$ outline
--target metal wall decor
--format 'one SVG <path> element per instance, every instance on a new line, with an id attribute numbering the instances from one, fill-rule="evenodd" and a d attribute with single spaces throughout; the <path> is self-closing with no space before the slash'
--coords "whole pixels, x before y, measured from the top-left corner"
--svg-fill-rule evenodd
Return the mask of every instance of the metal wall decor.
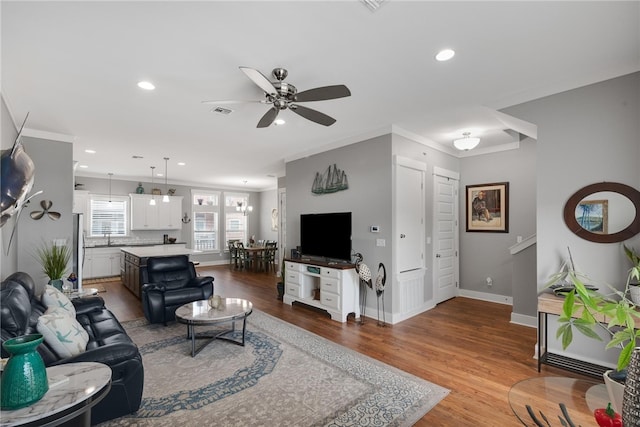
<path id="1" fill-rule="evenodd" d="M 335 163 L 327 168 L 323 174 L 317 171 L 311 190 L 313 194 L 324 194 L 333 193 L 348 189 L 348 180 L 345 172 L 337 167 Z"/>
<path id="2" fill-rule="evenodd" d="M 45 214 L 52 220 L 56 220 L 60 219 L 61 215 L 59 212 L 50 211 L 51 207 L 53 206 L 53 202 L 49 200 L 41 200 L 40 205 L 43 210 L 41 211 L 33 211 L 30 213 L 30 217 L 35 220 L 39 220 L 45 216 Z"/>

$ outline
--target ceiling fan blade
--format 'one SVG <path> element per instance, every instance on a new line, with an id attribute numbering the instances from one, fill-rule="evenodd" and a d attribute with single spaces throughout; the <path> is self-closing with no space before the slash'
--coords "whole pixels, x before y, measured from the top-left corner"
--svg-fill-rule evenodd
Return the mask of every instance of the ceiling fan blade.
<path id="1" fill-rule="evenodd" d="M 59 212 L 47 212 L 48 217 L 53 220 L 57 220 L 60 219 L 61 215 Z"/>
<path id="2" fill-rule="evenodd" d="M 273 107 L 267 111 L 263 117 L 262 117 L 257 125 L 257 128 L 262 128 L 269 127 L 273 122 L 276 118 L 279 112 L 279 108 Z"/>
<path id="3" fill-rule="evenodd" d="M 241 65 L 240 69 L 257 85 L 267 94 L 277 94 L 277 91 L 273 84 L 259 71 L 248 67 L 242 67 Z"/>
<path id="4" fill-rule="evenodd" d="M 265 100 L 211 100 L 209 101 L 201 101 L 201 103 L 205 104 L 222 105 L 229 104 L 250 103 L 262 103 L 264 104 L 268 102 Z"/>
<path id="5" fill-rule="evenodd" d="M 290 104 L 289 106 L 290 110 L 299 115 L 307 119 L 317 123 L 325 126 L 329 126 L 335 123 L 336 121 L 335 119 L 325 114 L 315 110 L 295 104 Z"/>
<path id="6" fill-rule="evenodd" d="M 351 96 L 350 90 L 344 85 L 334 85 L 332 86 L 328 86 L 320 87 L 300 92 L 296 94 L 295 98 L 297 102 L 317 101 L 334 99 Z"/>

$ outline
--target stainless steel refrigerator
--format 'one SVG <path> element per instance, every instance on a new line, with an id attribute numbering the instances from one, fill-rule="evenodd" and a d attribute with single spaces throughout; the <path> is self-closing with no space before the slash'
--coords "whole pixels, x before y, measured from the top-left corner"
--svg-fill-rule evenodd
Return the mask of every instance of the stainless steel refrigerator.
<path id="1" fill-rule="evenodd" d="M 73 213 L 73 252 L 72 259 L 73 263 L 72 268 L 73 268 L 72 272 L 76 274 L 77 282 L 73 285 L 78 291 L 82 290 L 84 257 L 85 257 L 84 250 L 85 243 L 84 222 L 84 215 L 81 213 Z"/>

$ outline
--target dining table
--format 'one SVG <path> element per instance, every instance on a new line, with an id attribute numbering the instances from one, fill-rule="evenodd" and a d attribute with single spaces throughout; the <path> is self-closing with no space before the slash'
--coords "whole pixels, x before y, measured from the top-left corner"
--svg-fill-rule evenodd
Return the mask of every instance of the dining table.
<path id="1" fill-rule="evenodd" d="M 266 246 L 249 245 L 244 248 L 247 258 L 251 260 L 252 268 L 254 272 L 259 272 L 259 259 L 264 254 L 267 249 L 278 249 L 275 247 L 271 248 L 265 245 Z"/>

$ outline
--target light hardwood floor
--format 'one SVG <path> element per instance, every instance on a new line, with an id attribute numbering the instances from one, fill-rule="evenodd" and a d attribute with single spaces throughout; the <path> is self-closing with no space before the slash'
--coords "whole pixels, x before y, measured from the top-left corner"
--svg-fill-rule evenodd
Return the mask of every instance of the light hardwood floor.
<path id="1" fill-rule="evenodd" d="M 442 303 L 433 309 L 400 323 L 383 327 L 377 326 L 376 310 L 367 310 L 367 317 L 361 325 L 350 316 L 345 324 L 331 320 L 326 313 L 303 305 L 288 306 L 276 298 L 276 277 L 272 274 L 234 271 L 227 266 L 198 267 L 199 275 L 213 275 L 216 294 L 241 297 L 251 300 L 256 308 L 328 339 L 449 389 L 450 394 L 418 422 L 417 426 L 487 426 L 496 427 L 521 425 L 512 413 L 508 401 L 508 391 L 514 383 L 527 378 L 539 376 L 557 376 L 582 377 L 563 370 L 544 366 L 541 373 L 537 373 L 537 362 L 533 357 L 536 338 L 536 329 L 510 323 L 511 306 L 458 297 Z M 107 305 L 122 322 L 143 316 L 140 302 L 118 282 L 99 283 L 107 291 L 101 294 Z"/>

